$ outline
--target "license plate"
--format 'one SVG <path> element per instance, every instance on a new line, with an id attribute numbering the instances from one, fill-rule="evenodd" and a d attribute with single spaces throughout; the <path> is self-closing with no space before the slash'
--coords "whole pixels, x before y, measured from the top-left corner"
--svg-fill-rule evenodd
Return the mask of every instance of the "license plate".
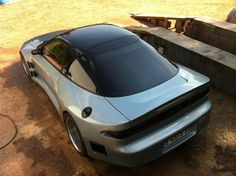
<path id="1" fill-rule="evenodd" d="M 163 144 L 163 146 L 164 148 L 169 146 L 180 139 L 189 134 L 193 132 L 193 128 L 192 127 L 188 127 L 190 128 L 187 128 L 183 130 L 176 134 L 177 135 L 172 136 L 166 140 Z"/>

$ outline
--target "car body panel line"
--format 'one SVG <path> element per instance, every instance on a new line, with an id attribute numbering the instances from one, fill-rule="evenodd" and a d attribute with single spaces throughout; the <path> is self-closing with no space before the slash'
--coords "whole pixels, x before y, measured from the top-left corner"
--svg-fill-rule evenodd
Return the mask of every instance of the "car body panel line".
<path id="1" fill-rule="evenodd" d="M 129 121 L 131 127 L 130 119 L 129 119 L 118 109 L 110 102 L 108 101 L 106 97 L 103 98 L 113 107 L 119 112 Z"/>

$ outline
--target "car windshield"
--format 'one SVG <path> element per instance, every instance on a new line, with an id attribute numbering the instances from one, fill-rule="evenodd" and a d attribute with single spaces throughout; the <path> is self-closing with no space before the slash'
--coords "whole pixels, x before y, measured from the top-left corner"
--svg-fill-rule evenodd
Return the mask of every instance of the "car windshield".
<path id="1" fill-rule="evenodd" d="M 85 57 L 88 59 L 79 62 L 83 62 L 82 66 L 83 65 L 88 74 L 94 82 L 97 88 L 98 94 L 103 96 L 110 97 L 128 96 L 129 95 L 141 92 L 159 85 L 166 81 L 175 76 L 179 69 L 171 63 L 166 59 L 161 56 L 155 49 L 145 42 L 139 39 L 134 42 L 120 47 L 91 55 Z"/>

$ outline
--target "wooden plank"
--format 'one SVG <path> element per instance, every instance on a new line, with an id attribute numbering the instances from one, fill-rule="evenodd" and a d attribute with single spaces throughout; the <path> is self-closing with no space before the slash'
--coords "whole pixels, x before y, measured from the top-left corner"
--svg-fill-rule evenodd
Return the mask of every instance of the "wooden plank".
<path id="1" fill-rule="evenodd" d="M 177 20 L 178 19 L 192 19 L 196 17 L 190 16 L 180 16 L 176 15 L 160 14 L 154 14 L 142 13 L 140 14 L 131 14 L 131 17 L 137 19 L 143 19 L 147 18 L 160 19 L 162 20 L 167 19 Z"/>
<path id="2" fill-rule="evenodd" d="M 176 21 L 175 27 L 177 32 L 180 33 L 185 31 L 185 29 L 187 22 L 192 20 L 195 17 L 185 16 L 179 16 L 158 14 L 152 15 L 154 14 L 131 14 L 131 18 L 132 18 L 150 27 L 154 27 L 154 26 L 158 27 L 162 27 L 168 29 L 169 29 L 173 20 Z"/>
<path id="3" fill-rule="evenodd" d="M 176 28 L 176 32 L 179 33 L 183 32 L 184 30 L 183 31 L 183 27 L 185 23 L 185 21 L 183 20 L 176 20 L 176 26 L 175 24 Z"/>

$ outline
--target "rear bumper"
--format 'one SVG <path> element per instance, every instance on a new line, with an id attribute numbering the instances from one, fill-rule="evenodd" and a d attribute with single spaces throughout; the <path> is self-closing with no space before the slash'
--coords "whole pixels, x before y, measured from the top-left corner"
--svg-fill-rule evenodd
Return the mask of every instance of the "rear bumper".
<path id="1" fill-rule="evenodd" d="M 109 162 L 114 164 L 126 166 L 135 166 L 143 164 L 161 156 L 162 155 L 175 148 L 189 139 L 198 133 L 209 121 L 209 113 L 212 105 L 210 101 L 211 100 L 207 100 L 179 118 L 175 121 L 166 125 L 161 128 L 155 129 L 150 132 L 146 134 L 139 134 L 135 136 L 132 140 L 120 140 L 108 138 L 101 144 L 105 146 L 106 154 L 107 155 L 96 152 L 91 148 L 90 140 L 84 138 L 88 154 L 92 157 Z M 182 131 L 187 128 L 192 128 L 191 132 L 185 135 L 179 139 L 172 143 L 167 147 L 163 147 L 164 142 L 171 137 L 176 135 Z"/>

